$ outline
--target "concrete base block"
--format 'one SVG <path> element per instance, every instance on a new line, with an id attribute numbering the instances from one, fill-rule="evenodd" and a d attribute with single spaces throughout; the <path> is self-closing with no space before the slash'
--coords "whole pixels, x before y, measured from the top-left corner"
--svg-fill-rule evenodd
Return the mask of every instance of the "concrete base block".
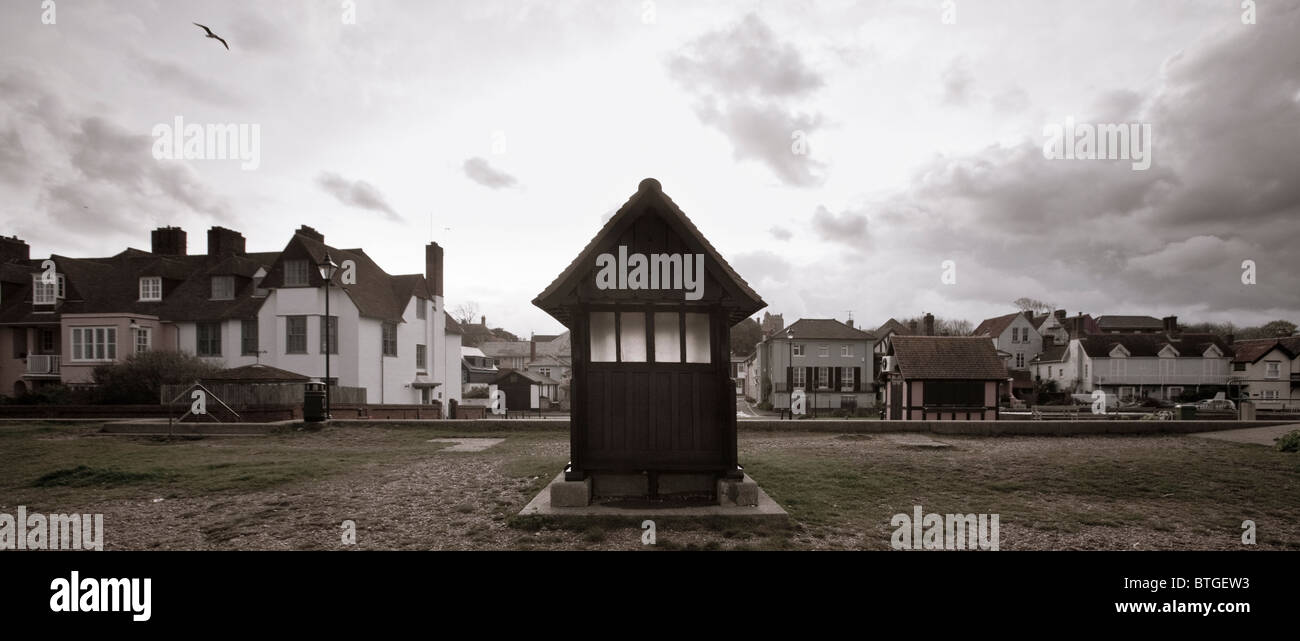
<path id="1" fill-rule="evenodd" d="M 588 477 L 582 481 L 564 481 L 563 474 L 550 484 L 550 504 L 556 507 L 585 507 L 589 505 L 592 492 L 592 479 Z"/>
<path id="2" fill-rule="evenodd" d="M 588 477 L 593 483 L 593 495 L 600 497 L 632 497 L 649 495 L 649 485 L 648 476 L 644 474 L 627 474 L 593 473 Z"/>
<path id="3" fill-rule="evenodd" d="M 566 482 L 562 471 L 557 475 L 548 488 L 542 490 L 520 511 L 519 516 L 530 516 L 572 518 L 579 522 L 588 518 L 626 518 L 631 525 L 639 525 L 643 519 L 685 519 L 735 517 L 746 520 L 755 518 L 777 522 L 785 522 L 788 518 L 787 513 L 749 478 L 731 483 L 742 487 L 737 489 L 737 497 L 745 501 L 743 487 L 750 487 L 758 494 L 755 504 L 746 505 L 724 500 L 721 504 L 696 504 L 692 505 L 668 503 L 662 506 L 648 504 L 643 501 L 594 503 L 569 506 L 554 504 L 553 499 L 557 496 L 556 485 L 568 483 L 580 492 L 585 482 Z"/>
<path id="4" fill-rule="evenodd" d="M 720 505 L 755 506 L 759 504 L 759 489 L 757 483 L 746 474 L 741 480 L 720 479 L 717 483 L 717 496 Z"/>
<path id="5" fill-rule="evenodd" d="M 658 492 L 660 496 L 690 494 L 711 494 L 715 489 L 715 475 L 711 474 L 676 473 L 661 473 L 658 477 Z"/>

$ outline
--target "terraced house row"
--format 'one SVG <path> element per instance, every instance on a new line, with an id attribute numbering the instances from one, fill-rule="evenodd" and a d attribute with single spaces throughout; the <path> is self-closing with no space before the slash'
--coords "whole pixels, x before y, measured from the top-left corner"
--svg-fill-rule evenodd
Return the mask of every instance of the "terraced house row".
<path id="1" fill-rule="evenodd" d="M 330 353 L 331 379 L 341 386 L 365 388 L 368 403 L 426 404 L 460 398 L 461 359 L 459 327 L 446 313 L 443 295 L 443 249 L 434 242 L 425 246 L 425 274 L 388 275 L 364 250 L 329 247 L 321 233 L 302 225 L 278 252 L 247 252 L 244 235 L 219 226 L 208 229 L 206 253 L 188 254 L 186 231 L 172 226 L 152 230 L 150 251 L 129 248 L 113 256 L 96 258 L 31 258 L 29 245 L 16 237 L 0 238 L 0 395 L 20 395 L 48 384 L 90 385 L 95 366 L 122 360 L 132 353 L 154 350 L 184 350 L 228 368 L 260 363 L 314 378 L 324 378 L 326 352 Z M 329 289 L 318 267 L 327 257 L 350 272 L 336 274 Z M 327 290 L 330 297 L 330 316 L 324 316 Z"/>

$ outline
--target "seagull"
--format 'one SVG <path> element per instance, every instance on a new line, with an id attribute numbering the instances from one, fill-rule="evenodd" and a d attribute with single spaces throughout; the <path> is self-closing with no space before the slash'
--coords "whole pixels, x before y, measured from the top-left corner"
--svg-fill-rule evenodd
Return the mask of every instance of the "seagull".
<path id="1" fill-rule="evenodd" d="M 212 38 L 216 39 L 222 43 L 228 51 L 229 47 L 226 41 L 212 32 L 207 26 L 196 23 L 191 23 L 205 30 L 208 38 Z"/>

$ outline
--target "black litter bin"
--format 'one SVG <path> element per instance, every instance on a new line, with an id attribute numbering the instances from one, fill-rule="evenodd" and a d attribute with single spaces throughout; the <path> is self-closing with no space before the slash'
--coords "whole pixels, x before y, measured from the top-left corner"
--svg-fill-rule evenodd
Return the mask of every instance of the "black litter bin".
<path id="1" fill-rule="evenodd" d="M 326 408 L 326 392 L 324 383 L 318 382 L 307 382 L 304 395 L 303 418 L 305 422 L 322 422 L 327 419 Z"/>

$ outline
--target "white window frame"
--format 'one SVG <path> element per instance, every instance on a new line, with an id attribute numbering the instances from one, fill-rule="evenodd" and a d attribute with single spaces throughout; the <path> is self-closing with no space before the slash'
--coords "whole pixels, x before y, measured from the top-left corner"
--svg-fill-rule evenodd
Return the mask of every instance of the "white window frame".
<path id="1" fill-rule="evenodd" d="M 428 367 L 427 364 L 427 346 L 423 344 L 415 344 L 416 370 L 418 372 L 427 372 Z"/>
<path id="2" fill-rule="evenodd" d="M 161 277 L 154 276 L 152 277 L 141 277 L 139 280 L 139 301 L 162 301 L 162 295 Z"/>
<path id="3" fill-rule="evenodd" d="M 829 346 L 825 345 L 818 345 L 818 357 L 829 357 Z"/>
<path id="4" fill-rule="evenodd" d="M 284 262 L 284 285 L 288 287 L 299 286 L 308 286 L 310 283 L 311 261 L 304 259 L 289 259 Z M 291 268 L 299 266 L 302 266 L 301 280 L 296 278 L 297 274 L 296 270 Z"/>
<path id="5" fill-rule="evenodd" d="M 64 274 L 58 273 L 56 276 L 56 283 L 50 284 L 43 283 L 43 274 L 33 274 L 33 304 L 42 305 L 56 304 L 59 299 L 65 298 L 66 288 L 66 280 Z M 52 297 L 50 290 L 52 287 L 54 291 Z"/>
<path id="6" fill-rule="evenodd" d="M 146 328 L 142 327 L 136 329 L 133 345 L 134 353 L 138 354 L 151 351 L 152 347 L 152 332 L 151 328 Z"/>
<path id="7" fill-rule="evenodd" d="M 800 367 L 794 367 L 792 370 L 792 389 L 799 388 L 806 388 L 806 372 L 804 368 Z"/>
<path id="8" fill-rule="evenodd" d="M 1280 379 L 1281 369 L 1281 361 L 1265 361 L 1265 365 L 1264 378 L 1272 380 L 1275 379 Z"/>
<path id="9" fill-rule="evenodd" d="M 847 344 L 841 346 L 841 357 L 852 357 L 852 346 Z"/>
<path id="10" fill-rule="evenodd" d="M 855 382 L 854 377 L 854 368 L 850 367 L 843 367 L 841 370 L 841 381 L 840 392 L 853 391 Z"/>
<path id="11" fill-rule="evenodd" d="M 210 300 L 235 300 L 235 280 L 233 275 L 213 275 L 210 280 Z M 229 283 L 229 296 L 218 296 L 217 285 L 219 282 L 224 283 Z"/>
<path id="12" fill-rule="evenodd" d="M 804 356 L 804 345 L 801 343 L 792 343 L 792 355 L 801 357 Z"/>
<path id="13" fill-rule="evenodd" d="M 1265 400 L 1278 400 L 1280 396 L 1279 390 L 1275 389 L 1267 389 L 1263 390 L 1263 394 L 1262 398 Z"/>
<path id="14" fill-rule="evenodd" d="M 817 389 L 830 389 L 830 378 L 829 374 L 830 368 L 826 367 L 816 367 Z"/>
<path id="15" fill-rule="evenodd" d="M 70 329 L 72 348 L 71 360 L 77 362 L 108 362 L 116 360 L 116 327 L 106 326 L 74 327 Z M 92 355 L 87 359 L 86 354 L 88 348 Z"/>

